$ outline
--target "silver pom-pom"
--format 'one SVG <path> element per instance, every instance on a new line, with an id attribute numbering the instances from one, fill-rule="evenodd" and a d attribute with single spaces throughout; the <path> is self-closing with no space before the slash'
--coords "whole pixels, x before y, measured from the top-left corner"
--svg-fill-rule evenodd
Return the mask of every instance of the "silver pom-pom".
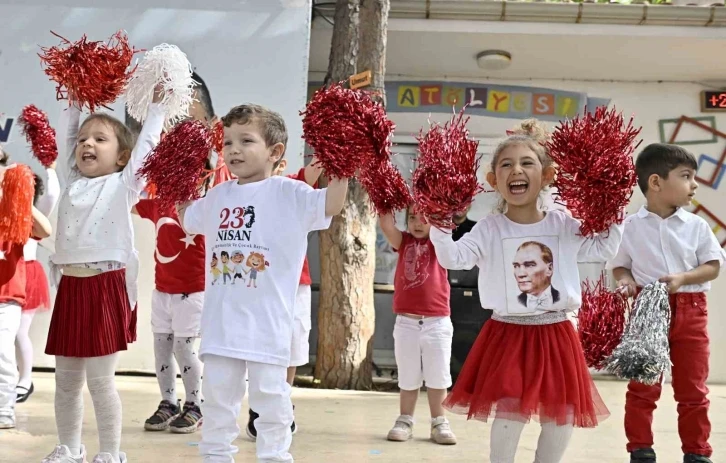
<path id="1" fill-rule="evenodd" d="M 190 105 L 193 101 L 193 87 L 196 83 L 192 78 L 192 67 L 185 54 L 176 46 L 163 43 L 146 52 L 144 58 L 138 65 L 128 84 L 126 92 L 126 106 L 129 114 L 139 122 L 143 122 L 146 118 L 148 107 L 153 98 L 154 87 L 158 84 L 162 84 L 164 89 L 164 96 L 160 104 L 165 107 L 166 125 L 172 125 L 179 121 L 187 118 Z"/>
<path id="2" fill-rule="evenodd" d="M 662 374 L 670 368 L 669 334 L 671 315 L 667 285 L 658 281 L 645 286 L 636 299 L 632 315 L 625 328 L 621 342 L 608 360 L 606 370 L 620 378 L 632 380 L 649 385 L 657 384 L 661 379 Z"/>

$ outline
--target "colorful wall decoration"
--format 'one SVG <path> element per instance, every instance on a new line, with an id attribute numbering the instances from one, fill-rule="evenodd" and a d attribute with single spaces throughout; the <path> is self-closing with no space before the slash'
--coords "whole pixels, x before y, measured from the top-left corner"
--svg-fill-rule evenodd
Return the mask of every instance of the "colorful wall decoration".
<path id="1" fill-rule="evenodd" d="M 584 93 L 551 89 L 471 83 L 433 81 L 394 81 L 385 83 L 388 112 L 451 113 L 454 108 L 459 109 L 468 103 L 468 114 L 491 117 L 520 119 L 534 117 L 544 120 L 556 121 L 575 116 L 586 108 L 593 110 L 598 106 L 609 105 L 610 99 L 589 97 Z M 319 88 L 323 83 L 310 83 L 310 93 Z"/>
<path id="2" fill-rule="evenodd" d="M 682 145 L 708 145 L 726 141 L 726 133 L 719 131 L 716 126 L 716 120 L 714 116 L 702 117 L 691 117 L 683 115 L 678 119 L 664 119 L 659 121 L 660 142 Z M 718 189 L 726 171 L 726 142 L 722 150 L 716 149 L 716 156 L 703 153 L 697 156 L 698 164 L 696 179 L 701 185 L 706 186 L 714 190 Z M 691 212 L 701 217 L 708 222 L 712 230 L 722 247 L 726 247 L 726 223 L 704 205 L 694 200 L 690 208 Z"/>

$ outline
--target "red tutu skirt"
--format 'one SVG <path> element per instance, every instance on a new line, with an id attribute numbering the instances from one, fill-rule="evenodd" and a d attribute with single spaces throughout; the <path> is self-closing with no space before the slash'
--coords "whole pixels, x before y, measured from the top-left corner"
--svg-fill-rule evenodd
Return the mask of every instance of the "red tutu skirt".
<path id="1" fill-rule="evenodd" d="M 129 303 L 125 280 L 125 269 L 107 272 L 91 277 L 80 277 L 62 276 L 57 293 L 45 351 L 47 355 L 87 358 L 109 355 L 119 351 L 127 350 L 128 345 L 136 340 L 136 331 L 137 317 L 136 310 L 132 311 Z"/>
<path id="2" fill-rule="evenodd" d="M 48 310 L 50 307 L 49 283 L 45 272 L 41 263 L 36 260 L 26 261 L 26 301 L 21 310 Z"/>
<path id="3" fill-rule="evenodd" d="M 576 331 L 570 321 L 544 325 L 522 325 L 502 322 L 492 319 L 485 324 L 469 354 L 454 386 L 443 405 L 456 413 L 466 414 L 470 418 L 486 421 L 489 416 L 528 423 L 532 418 L 541 422 L 553 422 L 559 425 L 572 424 L 577 427 L 594 427 L 610 413 L 602 400 L 590 376 Z"/>

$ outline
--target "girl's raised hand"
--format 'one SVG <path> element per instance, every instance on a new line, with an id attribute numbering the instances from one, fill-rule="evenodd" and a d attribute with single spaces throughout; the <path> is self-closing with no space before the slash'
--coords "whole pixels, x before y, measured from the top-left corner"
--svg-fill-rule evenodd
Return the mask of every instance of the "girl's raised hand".
<path id="1" fill-rule="evenodd" d="M 153 100 L 151 101 L 154 103 L 160 103 L 163 99 L 165 95 L 165 91 L 164 87 L 162 83 L 158 83 L 154 88 Z"/>

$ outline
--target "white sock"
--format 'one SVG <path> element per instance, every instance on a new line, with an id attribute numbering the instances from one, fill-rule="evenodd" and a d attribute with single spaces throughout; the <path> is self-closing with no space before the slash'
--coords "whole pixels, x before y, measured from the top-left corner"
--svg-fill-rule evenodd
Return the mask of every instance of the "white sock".
<path id="1" fill-rule="evenodd" d="M 115 385 L 115 368 L 119 354 L 113 354 L 108 356 L 89 358 L 87 365 L 87 385 L 93 401 L 99 438 L 99 453 L 107 452 L 112 455 L 115 461 L 119 463 L 119 454 L 122 424 L 122 404 Z"/>
<path id="2" fill-rule="evenodd" d="M 521 422 L 496 418 L 492 425 L 490 437 L 490 463 L 514 463 L 514 459 L 520 437 L 524 427 L 525 423 Z"/>
<path id="3" fill-rule="evenodd" d="M 31 310 L 22 312 L 20 326 L 15 340 L 16 354 L 16 358 L 19 374 L 19 378 L 17 386 L 29 389 L 32 381 L 33 351 L 33 346 L 29 336 L 29 331 L 35 311 Z"/>
<path id="4" fill-rule="evenodd" d="M 177 397 L 175 389 L 177 372 L 174 360 L 174 338 L 173 334 L 156 333 L 154 336 L 154 344 L 155 364 L 158 384 L 159 384 L 162 399 L 176 405 L 177 401 Z"/>
<path id="5" fill-rule="evenodd" d="M 573 425 L 569 424 L 568 425 L 558 426 L 554 423 L 543 423 L 541 433 L 538 442 L 535 459 L 535 463 L 557 463 L 561 462 L 573 432 Z"/>
<path id="6" fill-rule="evenodd" d="M 80 455 L 81 445 L 81 435 L 83 415 L 83 395 L 82 391 L 85 380 L 85 359 L 59 356 L 56 360 L 55 385 L 55 414 L 59 443 L 68 447 L 73 455 Z"/>
<path id="7" fill-rule="evenodd" d="M 191 337 L 174 337 L 174 355 L 181 371 L 182 380 L 185 388 L 186 396 L 185 401 L 199 405 L 201 404 L 201 394 L 202 366 L 195 349 L 197 338 Z"/>

